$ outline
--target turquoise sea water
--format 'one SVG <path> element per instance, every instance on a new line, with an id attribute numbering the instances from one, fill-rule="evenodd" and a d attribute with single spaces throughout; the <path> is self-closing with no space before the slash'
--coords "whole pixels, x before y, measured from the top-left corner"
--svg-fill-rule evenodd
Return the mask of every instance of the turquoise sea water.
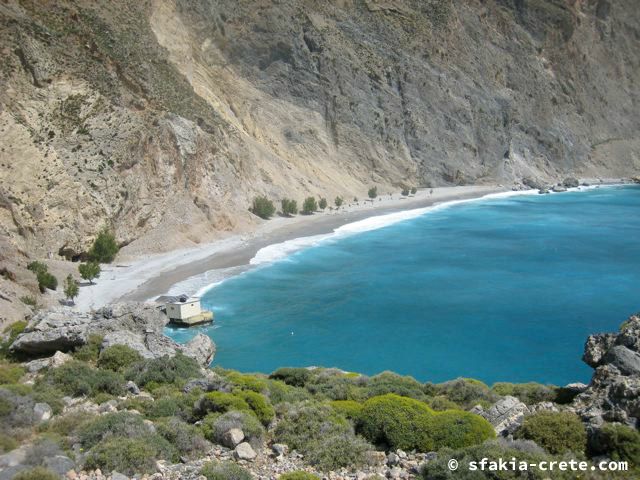
<path id="1" fill-rule="evenodd" d="M 216 314 L 216 325 L 195 330 L 167 329 L 169 336 L 184 342 L 198 331 L 209 333 L 219 347 L 214 363 L 243 371 L 270 372 L 279 367 L 319 365 L 372 374 L 385 370 L 411 375 L 420 380 L 438 382 L 462 376 L 488 381 L 563 383 L 589 380 L 592 370 L 580 361 L 585 339 L 591 333 L 614 330 L 631 314 L 640 310 L 640 187 L 626 186 L 549 195 L 524 195 L 455 205 L 379 229 L 327 241 L 228 280 L 204 294 L 203 304 Z"/>

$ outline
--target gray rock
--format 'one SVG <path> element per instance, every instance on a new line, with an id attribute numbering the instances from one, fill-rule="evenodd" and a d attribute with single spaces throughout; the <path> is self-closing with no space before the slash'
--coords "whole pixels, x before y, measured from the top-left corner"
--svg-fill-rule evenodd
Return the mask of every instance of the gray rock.
<path id="1" fill-rule="evenodd" d="M 387 465 L 392 466 L 398 465 L 399 461 L 400 463 L 400 458 L 397 454 L 392 452 L 387 455 L 386 460 Z"/>
<path id="2" fill-rule="evenodd" d="M 235 447 L 234 454 L 235 457 L 240 460 L 244 460 L 253 461 L 257 455 L 249 443 L 244 442 L 239 444 Z"/>
<path id="3" fill-rule="evenodd" d="M 53 412 L 51 407 L 46 403 L 36 403 L 33 410 L 34 412 L 34 417 L 36 422 L 41 423 L 48 420 L 53 416 Z"/>
<path id="4" fill-rule="evenodd" d="M 288 453 L 289 449 L 287 445 L 283 444 L 276 443 L 271 446 L 273 453 L 277 456 L 286 456 Z"/>
<path id="5" fill-rule="evenodd" d="M 604 357 L 607 352 L 615 343 L 617 336 L 616 334 L 598 334 L 589 336 L 585 345 L 584 352 L 582 359 L 588 365 L 595 368 L 602 364 Z"/>
<path id="6" fill-rule="evenodd" d="M 125 384 L 125 387 L 126 391 L 134 395 L 138 395 L 140 394 L 140 390 L 136 383 L 130 380 Z"/>
<path id="7" fill-rule="evenodd" d="M 75 463 L 68 457 L 64 455 L 55 455 L 57 456 L 49 457 L 45 458 L 43 462 L 43 466 L 56 473 L 61 476 L 64 475 L 71 470 L 75 469 Z"/>
<path id="8" fill-rule="evenodd" d="M 130 478 L 125 475 L 115 471 L 114 470 L 111 474 L 111 480 L 130 480 L 128 479 Z"/>
<path id="9" fill-rule="evenodd" d="M 398 467 L 393 467 L 388 471 L 387 476 L 388 478 L 395 479 L 404 478 L 408 476 L 408 474 L 400 468 Z"/>
<path id="10" fill-rule="evenodd" d="M 569 188 L 574 188 L 579 186 L 580 184 L 579 180 L 573 177 L 566 177 L 563 182 L 563 186 Z"/>
<path id="11" fill-rule="evenodd" d="M 522 182 L 523 184 L 531 189 L 537 189 L 539 190 L 543 188 L 543 183 L 538 180 L 534 178 L 529 177 L 525 177 Z"/>
<path id="12" fill-rule="evenodd" d="M 31 447 L 30 445 L 25 445 L 11 451 L 3 455 L 0 455 L 0 469 L 17 466 L 23 464 L 26 460 Z"/>
<path id="13" fill-rule="evenodd" d="M 222 444 L 229 448 L 234 448 L 244 440 L 245 438 L 243 431 L 237 428 L 233 428 L 223 434 L 222 439 Z"/>
<path id="14" fill-rule="evenodd" d="M 99 405 L 98 409 L 100 413 L 114 413 L 118 411 L 117 409 L 118 401 L 114 399 L 115 400 L 110 400 Z"/>
<path id="15" fill-rule="evenodd" d="M 192 339 L 183 346 L 182 350 L 185 355 L 193 358 L 204 365 L 209 365 L 214 357 L 216 349 L 215 345 L 211 339 L 206 335 L 199 333 Z"/>
<path id="16" fill-rule="evenodd" d="M 631 350 L 623 345 L 616 345 L 609 350 L 605 356 L 605 362 L 612 364 L 620 370 L 623 375 L 640 375 L 640 354 Z"/>
<path id="17" fill-rule="evenodd" d="M 517 398 L 511 396 L 507 396 L 496 402 L 489 410 L 479 413 L 492 424 L 498 436 L 506 436 L 512 434 L 522 423 L 524 417 L 530 413 L 529 408 Z"/>
<path id="18" fill-rule="evenodd" d="M 545 187 L 546 188 L 541 188 L 538 193 L 541 194 L 549 194 L 550 192 L 550 190 L 549 189 Z"/>
<path id="19" fill-rule="evenodd" d="M 34 373 L 39 371 L 45 368 L 57 368 L 73 358 L 69 355 L 58 350 L 52 357 L 33 360 L 29 362 L 25 365 L 27 369 L 30 373 Z"/>
<path id="20" fill-rule="evenodd" d="M 558 192 L 558 193 L 562 192 L 566 192 L 567 190 L 567 188 L 561 185 L 557 185 L 552 188 L 553 193 L 554 192 Z"/>

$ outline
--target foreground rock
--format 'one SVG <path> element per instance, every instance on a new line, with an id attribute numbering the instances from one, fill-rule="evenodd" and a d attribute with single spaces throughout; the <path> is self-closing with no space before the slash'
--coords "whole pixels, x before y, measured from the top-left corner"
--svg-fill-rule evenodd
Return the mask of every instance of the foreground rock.
<path id="1" fill-rule="evenodd" d="M 591 426 L 596 427 L 605 422 L 620 422 L 638 428 L 640 416 L 640 316 L 634 315 L 621 326 L 618 334 L 610 333 L 591 335 L 586 342 L 583 361 L 596 370 L 588 387 L 574 399 L 572 407 Z"/>
<path id="2" fill-rule="evenodd" d="M 145 358 L 154 358 L 174 355 L 179 351 L 195 359 L 203 366 L 208 366 L 215 354 L 215 345 L 207 335 L 197 334 L 188 344 L 180 345 L 164 335 L 163 330 L 169 319 L 165 314 L 153 306 L 137 303 L 121 303 L 100 309 L 94 313 L 76 312 L 61 308 L 40 312 L 32 318 L 24 332 L 18 336 L 11 347 L 12 352 L 39 356 L 71 350 L 87 343 L 91 335 L 98 334 L 104 337 L 101 349 L 114 345 L 126 345 L 137 351 Z M 35 370 L 50 365 L 51 362 L 42 362 L 32 365 Z M 63 359 L 58 358 L 55 362 L 60 363 Z"/>

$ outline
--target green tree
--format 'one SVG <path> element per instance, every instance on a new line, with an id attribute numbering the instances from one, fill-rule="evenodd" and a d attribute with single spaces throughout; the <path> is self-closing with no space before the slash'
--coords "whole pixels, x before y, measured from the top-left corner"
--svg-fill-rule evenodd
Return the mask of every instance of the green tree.
<path id="1" fill-rule="evenodd" d="M 47 265 L 41 262 L 37 261 L 33 261 L 27 265 L 27 269 L 35 273 L 37 279 L 40 292 L 43 293 L 47 290 L 45 289 L 56 290 L 57 288 L 58 282 L 56 277 L 49 272 Z"/>
<path id="2" fill-rule="evenodd" d="M 319 207 L 322 211 L 323 210 L 327 208 L 327 202 L 326 198 L 321 198 L 319 202 Z"/>
<path id="3" fill-rule="evenodd" d="M 92 261 L 103 263 L 111 263 L 115 257 L 119 250 L 119 248 L 114 235 L 111 231 L 105 228 L 100 231 L 89 252 L 89 256 Z"/>
<path id="4" fill-rule="evenodd" d="M 298 209 L 296 200 L 288 199 L 286 198 L 281 201 L 281 205 L 282 213 L 287 216 L 294 215 L 298 213 Z"/>
<path id="5" fill-rule="evenodd" d="M 401 192 L 402 196 L 408 196 L 410 192 L 410 190 L 408 188 L 404 187 Z"/>
<path id="6" fill-rule="evenodd" d="M 338 208 L 340 208 L 342 205 L 344 201 L 342 197 L 341 196 L 337 196 L 334 201 L 335 206 Z"/>
<path id="7" fill-rule="evenodd" d="M 415 194 L 414 195 L 417 193 L 417 189 L 416 187 L 412 187 L 411 190 L 411 194 Z"/>
<path id="8" fill-rule="evenodd" d="M 268 199 L 264 196 L 258 196 L 253 199 L 252 207 L 249 209 L 252 213 L 264 219 L 268 219 L 275 213 L 276 209 L 272 201 Z"/>
<path id="9" fill-rule="evenodd" d="M 87 280 L 93 285 L 93 279 L 98 278 L 101 272 L 100 264 L 94 261 L 89 262 L 80 264 L 78 268 L 80 274 L 82 279 Z"/>
<path id="10" fill-rule="evenodd" d="M 377 197 L 378 193 L 377 191 L 377 187 L 373 187 L 368 190 L 368 194 L 369 198 L 373 199 Z"/>
<path id="11" fill-rule="evenodd" d="M 78 282 L 77 282 L 70 273 L 66 278 L 64 284 L 64 293 L 67 299 L 71 300 L 72 303 L 74 303 L 74 299 L 78 296 L 79 290 Z"/>
<path id="12" fill-rule="evenodd" d="M 306 214 L 311 214 L 317 210 L 318 209 L 318 205 L 316 199 L 313 197 L 307 197 L 304 202 L 303 205 L 303 213 Z"/>

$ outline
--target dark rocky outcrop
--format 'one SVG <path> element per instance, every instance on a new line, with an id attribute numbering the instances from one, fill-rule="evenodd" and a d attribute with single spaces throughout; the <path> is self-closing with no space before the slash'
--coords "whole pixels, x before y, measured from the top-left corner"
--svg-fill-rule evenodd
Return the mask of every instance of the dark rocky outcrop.
<path id="1" fill-rule="evenodd" d="M 583 360 L 596 370 L 587 389 L 576 397 L 572 406 L 591 427 L 597 427 L 604 422 L 618 422 L 637 427 L 640 416 L 640 316 L 636 315 L 632 316 L 621 326 L 618 334 L 610 333 L 591 335 L 586 342 Z"/>
<path id="2" fill-rule="evenodd" d="M 93 313 L 76 312 L 65 309 L 57 309 L 41 312 L 34 316 L 23 333 L 19 335 L 11 346 L 13 352 L 35 356 L 44 356 L 60 351 L 66 351 L 85 345 L 92 334 L 103 335 L 102 349 L 118 344 L 128 346 L 139 352 L 144 358 L 154 358 L 166 355 L 173 356 L 179 351 L 195 359 L 204 367 L 210 363 L 215 353 L 215 344 L 206 336 L 201 333 L 185 345 L 180 345 L 164 335 L 162 331 L 168 320 L 165 314 L 153 306 L 139 303 L 122 303 L 106 307 Z"/>

